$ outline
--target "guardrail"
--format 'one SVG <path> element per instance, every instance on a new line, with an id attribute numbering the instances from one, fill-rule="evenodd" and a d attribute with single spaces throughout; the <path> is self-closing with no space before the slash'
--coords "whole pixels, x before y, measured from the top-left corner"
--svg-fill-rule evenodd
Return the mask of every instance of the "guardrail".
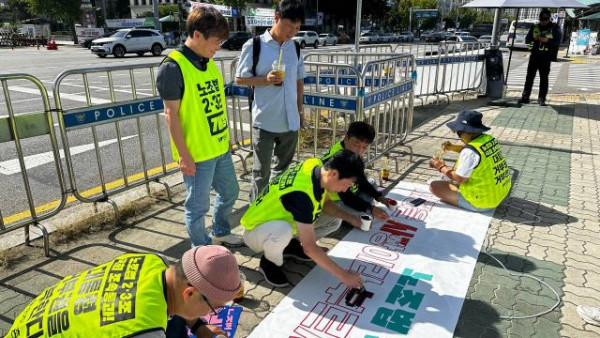
<path id="1" fill-rule="evenodd" d="M 0 206 L 0 235 L 19 229 L 24 227 L 25 244 L 30 245 L 30 231 L 29 226 L 33 225 L 41 231 L 45 254 L 49 256 L 49 240 L 47 230 L 40 222 L 59 213 L 66 203 L 66 193 L 60 156 L 48 94 L 41 81 L 29 74 L 8 74 L 0 76 L 0 83 L 2 87 L 8 115 L 0 118 L 0 145 L 9 153 L 9 143 L 12 142 L 17 156 L 17 162 L 12 169 L 12 175 L 21 174 L 21 183 L 26 196 L 26 205 L 19 209 L 28 209 L 29 214 L 19 220 L 5 224 L 5 219 L 2 215 L 2 210 Z M 60 198 L 56 204 L 44 210 L 37 210 L 35 202 L 36 198 L 31 186 L 30 173 L 32 164 L 26 161 L 25 150 L 22 143 L 27 139 L 46 137 L 50 147 L 51 158 L 50 162 L 54 163 L 55 167 L 56 180 L 59 188 Z M 42 112 L 31 112 L 19 113 L 15 112 L 11 95 L 11 86 L 12 82 L 18 82 L 20 88 L 25 83 L 34 87 L 31 91 L 32 94 L 39 93 L 39 99 L 42 106 Z M 9 193 L 12 201 L 19 205 L 22 199 L 17 196 L 18 192 L 13 190 L 16 186 L 12 189 L 8 186 L 3 187 L 3 190 Z M 1 196 L 5 199 L 9 196 Z"/>

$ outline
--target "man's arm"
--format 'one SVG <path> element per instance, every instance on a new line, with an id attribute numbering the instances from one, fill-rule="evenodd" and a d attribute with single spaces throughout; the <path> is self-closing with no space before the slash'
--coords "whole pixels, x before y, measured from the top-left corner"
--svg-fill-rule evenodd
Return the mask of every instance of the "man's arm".
<path id="1" fill-rule="evenodd" d="M 269 72 L 266 76 L 257 76 L 252 74 L 253 54 L 253 39 L 250 39 L 242 48 L 242 50 L 236 71 L 235 83 L 238 85 L 247 86 L 265 86 L 273 84 L 278 84 L 282 82 L 282 79 L 276 75 L 273 71 Z"/>
<path id="2" fill-rule="evenodd" d="M 297 103 L 298 111 L 300 119 L 300 126 L 302 129 L 303 125 L 303 100 L 304 84 L 303 79 L 299 79 L 298 81 L 297 79 Z"/>
<path id="3" fill-rule="evenodd" d="M 342 281 L 347 286 L 355 288 L 361 287 L 363 283 L 362 279 L 359 274 L 353 271 L 349 271 L 342 268 L 329 257 L 325 253 L 316 243 L 316 240 L 313 225 L 311 224 L 302 223 L 298 222 L 297 225 L 300 241 L 302 245 L 305 254 L 311 258 L 315 263 L 328 272 Z"/>
<path id="4" fill-rule="evenodd" d="M 186 146 L 179 116 L 179 112 L 181 100 L 163 100 L 165 109 L 165 119 L 169 132 L 177 150 L 180 158 L 179 162 L 180 168 L 183 174 L 189 176 L 194 176 L 195 172 L 195 164 Z"/>
<path id="5" fill-rule="evenodd" d="M 357 228 L 360 228 L 361 224 L 360 217 L 352 214 L 339 207 L 337 204 L 330 200 L 328 196 L 323 206 L 323 212 L 335 218 L 341 219 L 347 222 Z"/>

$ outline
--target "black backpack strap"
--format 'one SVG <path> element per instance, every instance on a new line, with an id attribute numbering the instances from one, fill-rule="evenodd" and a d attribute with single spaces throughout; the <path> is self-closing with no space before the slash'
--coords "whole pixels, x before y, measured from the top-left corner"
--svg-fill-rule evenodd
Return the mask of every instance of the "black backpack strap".
<path id="1" fill-rule="evenodd" d="M 299 61 L 300 59 L 300 55 L 301 47 L 299 43 L 297 41 L 293 40 L 294 43 L 296 48 L 296 52 L 298 59 Z"/>
<path id="2" fill-rule="evenodd" d="M 253 62 L 251 71 L 252 71 L 253 76 L 257 77 L 256 68 L 259 61 L 260 49 L 261 49 L 260 40 L 260 36 L 257 36 L 253 38 Z"/>

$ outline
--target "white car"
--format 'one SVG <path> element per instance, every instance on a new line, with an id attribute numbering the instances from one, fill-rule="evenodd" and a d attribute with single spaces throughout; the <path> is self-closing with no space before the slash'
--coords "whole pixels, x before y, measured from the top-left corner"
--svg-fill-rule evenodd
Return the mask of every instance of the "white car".
<path id="1" fill-rule="evenodd" d="M 319 37 L 317 33 L 313 31 L 299 31 L 292 39 L 300 44 L 301 48 L 305 48 L 308 45 L 312 45 L 315 49 L 318 48 L 319 42 Z"/>
<path id="2" fill-rule="evenodd" d="M 492 35 L 483 35 L 479 37 L 478 41 L 482 43 L 490 44 L 492 41 Z"/>
<path id="3" fill-rule="evenodd" d="M 319 35 L 319 41 L 322 46 L 331 45 L 336 45 L 338 41 L 338 39 L 334 34 L 330 33 L 324 33 Z"/>
<path id="4" fill-rule="evenodd" d="M 465 36 L 455 35 L 447 39 L 445 43 L 440 45 L 440 52 L 445 53 L 453 53 L 457 52 L 477 49 L 479 46 L 478 41 L 475 37 L 471 36 Z"/>
<path id="5" fill-rule="evenodd" d="M 118 58 L 124 57 L 126 53 L 135 53 L 139 56 L 143 56 L 146 52 L 150 52 L 155 56 L 159 56 L 166 47 L 166 43 L 163 36 L 157 30 L 147 29 L 121 29 L 109 37 L 93 40 L 91 46 L 91 52 L 102 58 L 106 57 L 107 55 L 112 54 Z"/>
<path id="6" fill-rule="evenodd" d="M 381 43 L 385 43 L 394 42 L 395 39 L 393 35 L 388 33 L 384 33 L 379 35 L 379 42 Z"/>
<path id="7" fill-rule="evenodd" d="M 414 40 L 414 35 L 412 32 L 408 31 L 401 31 L 403 32 L 399 33 L 399 41 L 402 42 L 413 42 Z"/>
<path id="8" fill-rule="evenodd" d="M 363 43 L 367 44 L 378 43 L 380 42 L 379 36 L 377 33 L 371 32 L 365 32 L 367 33 L 362 33 L 359 39 L 359 43 Z"/>

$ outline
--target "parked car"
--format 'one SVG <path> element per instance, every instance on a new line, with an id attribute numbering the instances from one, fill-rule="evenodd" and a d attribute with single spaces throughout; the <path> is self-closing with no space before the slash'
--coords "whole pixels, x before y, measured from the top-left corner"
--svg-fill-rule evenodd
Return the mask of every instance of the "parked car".
<path id="1" fill-rule="evenodd" d="M 126 53 L 135 53 L 139 56 L 143 56 L 146 52 L 150 52 L 155 56 L 159 56 L 166 47 L 165 39 L 158 31 L 150 29 L 123 29 L 119 30 L 109 37 L 92 40 L 91 52 L 102 58 L 106 57 L 107 55 L 112 54 L 118 58 L 124 57 Z"/>
<path id="2" fill-rule="evenodd" d="M 503 47 L 506 47 L 509 40 L 509 31 L 504 31 L 501 35 L 499 41 L 499 45 Z M 514 34 L 511 35 L 514 36 Z"/>
<path id="3" fill-rule="evenodd" d="M 437 33 L 433 33 L 426 36 L 425 39 L 426 42 L 437 42 L 444 41 L 447 39 L 446 35 L 442 32 L 435 32 Z"/>
<path id="4" fill-rule="evenodd" d="M 292 39 L 300 44 L 301 48 L 305 48 L 308 45 L 312 45 L 315 49 L 318 48 L 319 42 L 318 34 L 316 32 L 312 31 L 299 31 Z"/>
<path id="5" fill-rule="evenodd" d="M 389 33 L 383 33 L 379 35 L 379 43 L 386 43 L 395 42 L 395 39 L 393 35 Z"/>
<path id="6" fill-rule="evenodd" d="M 478 40 L 479 42 L 483 43 L 487 43 L 487 44 L 491 43 L 492 39 L 492 35 L 481 35 Z"/>
<path id="7" fill-rule="evenodd" d="M 365 32 L 367 33 L 362 33 L 359 39 L 359 43 L 371 44 L 380 42 L 378 34 L 373 32 Z"/>
<path id="8" fill-rule="evenodd" d="M 403 31 L 399 33 L 399 42 L 413 42 L 414 40 L 414 35 L 412 32 L 408 31 Z"/>
<path id="9" fill-rule="evenodd" d="M 236 50 L 241 49 L 244 44 L 245 43 L 250 39 L 252 39 L 253 35 L 249 32 L 241 31 L 239 32 L 230 32 L 229 37 L 226 41 L 224 41 L 221 47 L 230 50 Z"/>
<path id="10" fill-rule="evenodd" d="M 323 33 L 319 35 L 319 42 L 322 46 L 331 45 L 336 45 L 338 41 L 338 39 L 334 34 L 330 33 Z"/>
<path id="11" fill-rule="evenodd" d="M 471 36 L 470 32 L 466 31 L 458 31 L 454 33 L 454 36 Z"/>
<path id="12" fill-rule="evenodd" d="M 440 45 L 440 52 L 443 53 L 447 52 L 448 53 L 453 53 L 467 50 L 471 50 L 475 48 L 474 44 L 478 42 L 477 38 L 470 36 L 455 36 L 448 38 L 445 44 Z"/>

